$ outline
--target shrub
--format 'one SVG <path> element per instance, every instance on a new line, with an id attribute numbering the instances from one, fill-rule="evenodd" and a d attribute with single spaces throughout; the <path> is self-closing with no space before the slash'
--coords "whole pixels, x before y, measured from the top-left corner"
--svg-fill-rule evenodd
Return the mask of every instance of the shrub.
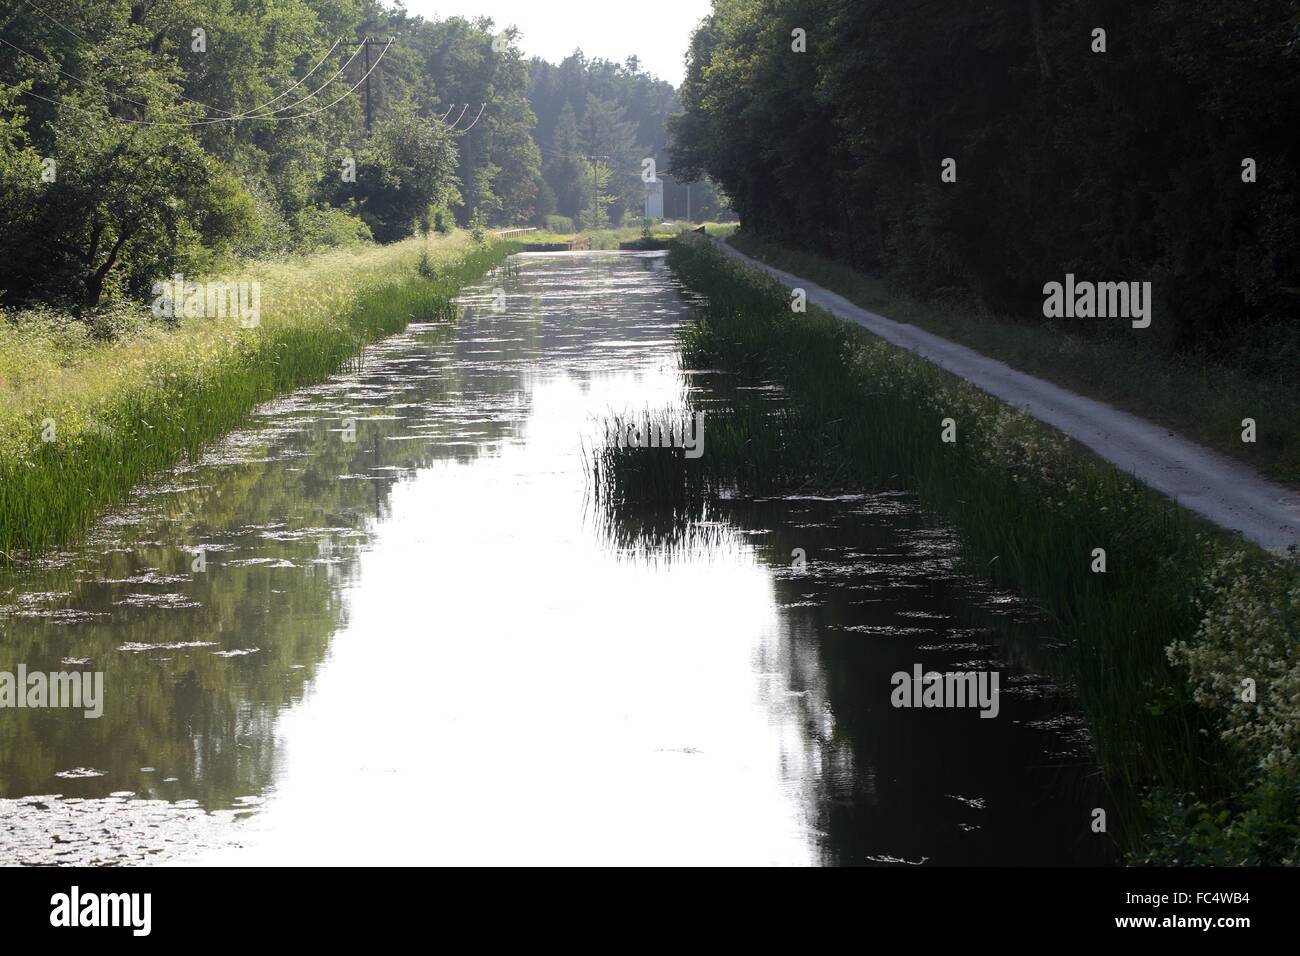
<path id="1" fill-rule="evenodd" d="M 369 226 L 359 218 L 342 210 L 327 205 L 303 210 L 297 217 L 298 231 L 298 244 L 300 251 L 307 252 L 330 248 L 355 246 L 373 239 Z"/>
<path id="2" fill-rule="evenodd" d="M 1300 771 L 1300 564 L 1253 558 L 1244 551 L 1233 551 L 1214 563 L 1208 577 L 1210 599 L 1198 631 L 1190 641 L 1177 641 L 1167 649 L 1170 661 L 1187 668 L 1196 703 L 1222 718 L 1221 737 L 1264 772 L 1280 771 L 1290 773 Z"/>
<path id="3" fill-rule="evenodd" d="M 1163 791 L 1155 792 L 1148 802 L 1151 815 L 1158 823 L 1151 837 L 1151 846 L 1144 855 L 1129 857 L 1133 861 L 1150 865 L 1293 866 L 1300 864 L 1300 775 L 1273 773 L 1257 782 L 1237 800 L 1235 810 L 1224 803 L 1209 804 L 1187 796 L 1174 797 Z"/>

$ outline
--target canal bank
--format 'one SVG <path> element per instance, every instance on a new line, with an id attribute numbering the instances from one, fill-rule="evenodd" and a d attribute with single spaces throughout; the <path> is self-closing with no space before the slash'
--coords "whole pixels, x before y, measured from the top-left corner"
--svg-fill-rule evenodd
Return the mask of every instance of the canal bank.
<path id="1" fill-rule="evenodd" d="M 1300 577 L 1294 562 L 1274 559 L 1205 528 L 1170 503 L 1013 408 L 929 364 L 812 307 L 806 315 L 792 311 L 788 293 L 772 278 L 732 262 L 705 242 L 678 241 L 669 260 L 687 285 L 705 298 L 698 321 L 683 337 L 690 367 L 725 369 L 738 383 L 730 408 L 736 434 L 711 423 L 710 452 L 695 466 L 656 458 L 656 475 L 631 458 L 606 462 L 605 473 L 622 496 L 635 499 L 640 489 L 676 488 L 683 496 L 785 484 L 846 490 L 904 487 L 917 492 L 925 508 L 959 529 L 967 566 L 1029 597 L 1056 623 L 1058 674 L 1077 689 L 1117 806 L 1129 823 L 1123 844 L 1133 860 L 1275 862 L 1295 858 L 1297 780 L 1287 754 L 1295 752 L 1293 655 Z M 776 387 L 785 398 L 781 416 L 753 414 L 750 397 Z M 1242 691 L 1268 683 L 1267 696 Z"/>
<path id="2" fill-rule="evenodd" d="M 1280 553 L 1300 547 L 1300 492 L 1263 478 L 1248 465 L 1194 443 L 1158 424 L 1063 388 L 912 325 L 891 320 L 852 303 L 839 294 L 749 256 L 725 241 L 716 246 L 724 253 L 772 275 L 786 287 L 803 289 L 809 301 L 842 320 L 857 323 L 884 340 L 922 357 L 1083 444 L 1093 453 L 1221 528 L 1236 533 L 1260 547 Z"/>
<path id="3" fill-rule="evenodd" d="M 135 484 L 184 458 L 196 458 L 207 444 L 239 424 L 258 403 L 328 376 L 355 358 L 368 343 L 403 329 L 409 321 L 451 317 L 450 304 L 456 293 L 520 247 L 513 242 L 474 243 L 466 232 L 330 252 L 297 260 L 248 263 L 237 275 L 212 277 L 198 284 L 177 276 L 157 285 L 152 315 L 124 312 L 115 327 L 97 329 L 74 317 L 47 310 L 15 312 L 0 325 L 0 561 L 21 558 L 69 540 L 87 528 L 104 506 L 124 496 Z M 213 288 L 255 291 L 257 308 L 208 314 Z M 172 285 L 195 294 L 169 300 Z"/>

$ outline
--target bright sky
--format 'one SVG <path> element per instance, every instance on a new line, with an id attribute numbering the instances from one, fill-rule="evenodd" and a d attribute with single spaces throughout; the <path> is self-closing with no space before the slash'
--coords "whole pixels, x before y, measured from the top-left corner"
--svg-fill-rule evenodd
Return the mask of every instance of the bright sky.
<path id="1" fill-rule="evenodd" d="M 405 0 L 408 12 L 432 18 L 491 16 L 499 29 L 514 24 L 523 32 L 519 47 L 527 54 L 557 63 L 579 47 L 589 57 L 623 62 L 629 55 L 637 54 L 644 68 L 678 87 L 684 74 L 683 59 L 691 33 L 699 20 L 710 11 L 710 0 L 656 0 L 647 4 L 627 0 L 415 0 Z"/>

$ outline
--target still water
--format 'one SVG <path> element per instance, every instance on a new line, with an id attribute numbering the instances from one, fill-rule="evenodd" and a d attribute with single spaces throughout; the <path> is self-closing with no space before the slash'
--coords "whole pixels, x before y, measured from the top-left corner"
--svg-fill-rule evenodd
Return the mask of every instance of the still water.
<path id="1" fill-rule="evenodd" d="M 710 376 L 680 370 L 673 332 L 690 318 L 691 304 L 658 254 L 521 255 L 466 295 L 458 326 L 418 325 L 369 349 L 358 369 L 269 405 L 205 458 L 139 490 L 76 548 L 0 574 L 0 671 L 103 671 L 105 706 L 98 720 L 67 710 L 0 709 L 0 863 L 490 863 L 973 864 L 1106 862 L 1106 840 L 1089 829 L 1097 797 L 1087 734 L 1059 690 L 1032 664 L 1048 630 L 1031 609 L 960 572 L 953 535 L 925 520 L 912 497 L 896 494 L 727 501 L 665 549 L 612 533 L 590 502 L 583 461 L 607 413 L 707 402 Z M 928 670 L 997 670 L 1001 689 L 998 717 L 982 720 L 977 709 L 895 709 L 891 674 Z M 506 310 L 495 312 L 493 288 L 505 289 Z"/>

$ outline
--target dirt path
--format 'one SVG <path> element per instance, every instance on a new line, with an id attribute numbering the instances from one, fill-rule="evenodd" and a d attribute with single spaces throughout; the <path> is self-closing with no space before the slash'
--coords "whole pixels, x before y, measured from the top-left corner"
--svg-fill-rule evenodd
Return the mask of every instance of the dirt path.
<path id="1" fill-rule="evenodd" d="M 894 344 L 919 355 L 1074 438 L 1101 457 L 1192 511 L 1272 551 L 1300 545 L 1300 494 L 1263 478 L 1245 465 L 1192 442 L 1159 425 L 1016 370 L 1003 363 L 908 324 L 899 323 L 862 308 L 820 286 L 750 258 L 724 242 L 714 240 L 722 252 L 769 273 L 785 285 L 805 289 L 808 301 L 843 319 L 853 321 Z"/>

